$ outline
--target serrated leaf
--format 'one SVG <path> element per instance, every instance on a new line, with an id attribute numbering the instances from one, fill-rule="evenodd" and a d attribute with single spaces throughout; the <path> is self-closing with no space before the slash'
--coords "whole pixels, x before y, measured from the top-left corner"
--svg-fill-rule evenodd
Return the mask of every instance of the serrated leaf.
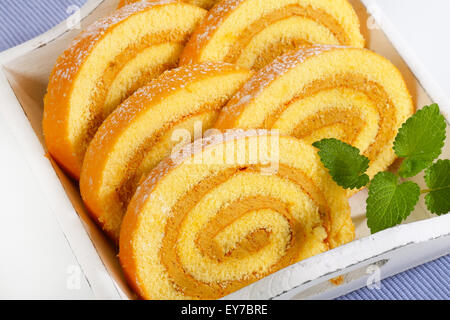
<path id="1" fill-rule="evenodd" d="M 446 214 L 450 211 L 450 160 L 439 160 L 425 171 L 425 181 L 428 187 L 431 191 L 425 196 L 425 200 L 427 208 L 431 212 L 439 215 Z"/>
<path id="2" fill-rule="evenodd" d="M 347 189 L 358 189 L 367 185 L 370 180 L 368 175 L 365 173 L 369 166 L 369 160 L 367 157 L 360 155 L 360 151 L 356 148 L 339 140 L 331 138 L 333 139 L 324 139 L 313 144 L 319 151 L 318 153 L 324 166 L 328 169 L 330 174 L 335 182 L 340 186 Z"/>
<path id="3" fill-rule="evenodd" d="M 433 104 L 425 107 L 419 111 L 405 122 L 398 133 L 394 143 L 394 150 L 398 157 L 405 158 L 399 170 L 399 175 L 404 178 L 414 176 L 430 165 L 441 154 L 446 136 L 446 123 L 445 118 L 441 115 L 437 104 Z"/>
<path id="4" fill-rule="evenodd" d="M 400 223 L 407 218 L 414 209 L 419 199 L 420 193 L 420 187 L 415 183 L 410 181 L 399 184 L 399 180 L 397 176 L 389 172 L 383 172 L 377 174 L 372 180 L 369 189 L 369 196 L 367 200 L 367 224 L 373 234 L 375 233 L 394 226 Z"/>

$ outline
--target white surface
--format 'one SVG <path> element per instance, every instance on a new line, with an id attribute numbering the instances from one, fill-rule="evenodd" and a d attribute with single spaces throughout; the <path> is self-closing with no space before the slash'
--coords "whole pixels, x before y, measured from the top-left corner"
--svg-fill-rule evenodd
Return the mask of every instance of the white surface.
<path id="1" fill-rule="evenodd" d="M 419 261 L 428 261 L 439 257 L 450 248 L 450 236 L 449 231 L 450 215 L 439 218 L 429 219 L 407 225 L 403 224 L 352 242 L 330 251 L 309 258 L 268 276 L 253 284 L 229 295 L 223 299 L 230 300 L 304 299 L 335 298 L 361 287 L 359 280 L 364 280 L 363 285 L 368 277 L 366 271 L 370 265 L 377 265 L 383 278 L 393 275 L 417 265 Z M 327 281 L 338 276 L 343 276 L 343 284 L 336 287 Z M 411 242 L 411 234 L 416 236 Z M 436 224 L 437 219 L 441 222 Z M 439 234 L 445 236 L 435 236 Z M 355 276 L 355 272 L 360 274 Z"/>
<path id="2" fill-rule="evenodd" d="M 44 200 L 43 194 L 36 183 L 26 162 L 22 157 L 15 138 L 11 135 L 7 124 L 4 119 L 0 117 L 0 196 L 2 207 L 0 214 L 1 227 L 0 238 L 0 299 L 47 299 L 54 298 L 81 299 L 94 298 L 86 280 L 79 271 L 77 262 L 52 212 Z"/>
<path id="3" fill-rule="evenodd" d="M 449 39 L 450 21 L 447 16 L 450 11 L 450 0 L 363 0 L 369 11 L 374 16 L 402 56 L 421 82 L 424 88 L 440 105 L 449 122 L 450 113 L 450 60 L 450 43 Z"/>
<path id="4" fill-rule="evenodd" d="M 68 272 L 73 270 L 68 268 L 78 265 L 71 249 L 63 235 L 51 210 L 45 202 L 43 194 L 36 183 L 26 162 L 23 158 L 14 138 L 9 133 L 8 124 L 0 117 L 0 197 L 2 204 L 0 215 L 2 229 L 0 235 L 0 298 L 56 298 L 61 299 L 84 298 L 88 299 L 93 297 L 89 286 L 84 277 L 80 278 L 80 289 L 70 290 L 67 284 L 70 279 Z M 416 55 L 410 59 L 421 64 L 420 70 L 433 78 L 438 88 L 442 103 L 446 101 L 446 93 L 450 92 L 450 82 L 447 78 L 450 73 L 450 65 L 446 59 L 450 50 L 450 41 L 435 42 L 434 39 L 448 39 L 448 31 L 450 31 L 450 22 L 445 16 L 450 8 L 450 0 L 375 0 L 383 16 L 395 25 L 397 33 Z"/>
<path id="5" fill-rule="evenodd" d="M 40 202 L 45 203 L 45 208 L 37 207 L 35 212 L 29 213 L 38 216 L 40 212 L 53 214 L 53 224 L 45 225 L 48 229 L 43 236 L 38 236 L 36 240 L 40 249 L 43 244 L 45 252 L 53 252 L 43 271 L 38 268 L 32 267 L 38 274 L 23 282 L 40 291 L 35 295 L 29 296 L 25 293 L 21 294 L 23 298 L 74 298 L 63 291 L 78 291 L 79 298 L 121 299 L 121 295 L 92 242 L 91 236 L 76 213 L 49 161 L 43 156 L 45 152 L 20 105 L 18 99 L 28 99 L 28 104 L 31 99 L 36 106 L 40 105 L 41 97 L 38 102 L 29 98 L 35 88 L 31 86 L 19 87 L 15 86 L 16 92 L 14 93 L 7 80 L 8 71 L 2 67 L 0 74 L 0 101 L 4 102 L 0 110 L 0 116 L 5 124 L 4 130 L 9 130 L 15 140 L 15 148 L 12 160 L 15 164 L 14 153 L 23 161 L 16 164 L 15 169 L 24 167 L 29 170 L 25 178 L 19 180 L 19 186 L 23 183 L 31 183 L 35 188 L 29 192 L 30 202 L 34 207 Z M 56 57 L 50 58 L 52 52 L 58 49 L 50 45 L 40 46 L 45 43 L 58 44 L 66 48 L 68 39 L 73 38 L 77 30 L 67 31 L 67 25 L 63 22 L 58 26 L 39 37 L 10 50 L 0 53 L 0 65 L 15 68 L 6 61 L 28 54 L 26 59 L 20 63 L 19 71 L 24 76 L 44 84 L 48 78 L 48 74 Z M 85 24 L 92 23 L 94 18 L 89 15 L 93 10 L 97 11 L 98 17 L 111 10 L 107 7 L 118 6 L 114 1 L 90 0 L 82 9 Z M 10 246 L 10 255 L 19 252 L 26 256 L 35 248 L 30 243 L 30 251 L 26 249 L 27 244 L 33 241 L 34 232 L 23 232 L 23 250 L 18 246 Z M 55 248 L 45 242 L 46 237 L 58 243 L 65 244 L 57 238 L 60 231 L 63 235 L 63 239 L 70 250 L 65 248 L 55 252 Z M 6 256 L 0 262 L 12 266 L 11 270 L 16 270 L 15 266 L 22 263 Z M 64 263 L 65 277 L 58 277 L 58 263 Z M 52 294 L 44 295 L 46 288 L 33 284 L 39 281 L 47 284 Z M 15 285 L 14 274 L 7 274 L 11 285 Z M 27 275 L 19 270 L 15 275 L 20 279 Z M 33 59 L 31 53 L 35 54 L 40 51 L 43 56 Z M 60 256 L 61 251 L 69 255 L 69 259 Z M 36 47 L 45 48 L 50 51 L 44 52 Z M 44 263 L 46 256 L 37 261 Z M 71 263 L 75 256 L 78 264 Z M 57 263 L 53 266 L 54 259 L 59 259 Z M 15 235 L 18 230 L 13 230 L 11 234 Z M 16 192 L 21 188 L 10 189 Z M 14 201 L 9 207 L 14 208 Z M 57 281 L 58 285 L 50 286 Z M 52 41 L 57 37 L 59 41 Z M 53 280 L 49 280 L 54 273 Z"/>

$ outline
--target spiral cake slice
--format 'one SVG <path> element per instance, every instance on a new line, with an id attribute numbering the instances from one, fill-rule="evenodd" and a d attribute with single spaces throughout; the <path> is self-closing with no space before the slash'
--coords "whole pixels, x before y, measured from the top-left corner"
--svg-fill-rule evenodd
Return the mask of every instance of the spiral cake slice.
<path id="1" fill-rule="evenodd" d="M 191 33 L 206 14 L 205 10 L 192 5 L 171 1 L 148 1 L 127 6 L 107 17 L 96 22 L 78 36 L 58 59 L 51 75 L 45 102 L 43 126 L 47 148 L 55 160 L 75 178 L 79 178 L 83 158 L 88 145 L 99 126 L 111 111 L 138 88 L 164 71 L 177 65 L 180 52 Z"/>
<path id="2" fill-rule="evenodd" d="M 214 4 L 218 2 L 220 0 L 181 0 L 181 1 L 195 5 L 209 10 L 210 8 L 214 6 Z M 126 5 L 141 1 L 144 1 L 142 0 L 121 0 L 119 3 L 119 8 L 120 8 Z M 146 1 L 150 1 L 148 0 L 143 0 Z"/>
<path id="3" fill-rule="evenodd" d="M 250 71 L 242 69 L 230 64 L 220 63 L 204 63 L 197 65 L 191 65 L 168 71 L 146 86 L 140 89 L 126 101 L 104 121 L 88 148 L 84 162 L 80 182 L 81 194 L 89 210 L 113 239 L 118 239 L 121 222 L 129 201 L 135 190 L 141 177 L 150 171 L 161 159 L 170 154 L 172 148 L 181 142 L 190 143 L 193 135 L 201 135 L 202 131 L 212 127 L 222 107 L 244 83 L 250 76 Z"/>
<path id="4" fill-rule="evenodd" d="M 241 288 L 267 275 L 296 262 L 353 240 L 354 231 L 345 192 L 332 181 L 322 165 L 313 147 L 295 138 L 264 132 L 247 132 L 238 134 L 214 135 L 187 147 L 179 157 L 168 158 L 155 168 L 141 185 L 132 200 L 122 224 L 119 257 L 126 275 L 136 292 L 144 299 L 217 299 Z"/>
<path id="5" fill-rule="evenodd" d="M 395 159 L 392 145 L 399 128 L 414 111 L 412 99 L 402 76 L 396 67 L 386 59 L 366 49 L 328 46 L 315 46 L 289 53 L 277 59 L 253 77 L 229 102 L 219 117 L 216 127 L 222 130 L 230 128 L 258 128 L 279 129 L 281 133 L 301 138 L 310 143 L 326 138 L 337 138 L 355 146 L 371 160 L 368 174 L 372 177 L 378 172 L 386 169 Z"/>
<path id="6" fill-rule="evenodd" d="M 363 48 L 365 41 L 361 34 L 359 20 L 351 5 L 345 0 L 224 0 L 211 10 L 206 18 L 196 30 L 186 46 L 180 60 L 180 64 L 185 64 L 203 61 L 223 61 L 254 69 L 259 69 L 272 61 L 275 57 L 301 46 L 321 44 L 344 45 Z"/>

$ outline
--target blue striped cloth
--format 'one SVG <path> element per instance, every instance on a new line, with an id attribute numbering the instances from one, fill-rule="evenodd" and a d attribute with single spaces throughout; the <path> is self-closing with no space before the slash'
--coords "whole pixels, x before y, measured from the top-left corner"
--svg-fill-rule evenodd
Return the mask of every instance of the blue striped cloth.
<path id="1" fill-rule="evenodd" d="M 74 13 L 70 10 L 73 5 L 81 7 L 87 0 L 0 0 L 0 51 L 17 45 L 35 37 L 56 25 Z"/>
<path id="2" fill-rule="evenodd" d="M 80 6 L 87 0 L 0 0 L 0 51 L 15 46 L 44 32 L 72 14 L 69 9 L 73 5 Z M 385 299 L 450 299 L 450 255 L 381 281 L 381 286 L 380 290 L 364 288 L 339 298 L 340 300 Z"/>
<path id="3" fill-rule="evenodd" d="M 433 300 L 450 299 L 450 255 L 449 255 L 386 279 L 381 282 L 380 289 L 370 289 L 366 287 L 339 298 L 337 300 L 384 300 L 388 299 L 395 300 L 425 300 L 423 299 Z"/>

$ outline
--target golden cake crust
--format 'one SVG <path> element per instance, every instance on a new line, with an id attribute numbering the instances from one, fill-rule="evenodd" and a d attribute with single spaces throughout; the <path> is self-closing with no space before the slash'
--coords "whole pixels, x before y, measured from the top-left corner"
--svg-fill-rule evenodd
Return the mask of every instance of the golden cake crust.
<path id="1" fill-rule="evenodd" d="M 152 198 L 151 194 L 166 177 L 182 163 L 207 149 L 231 140 L 237 140 L 266 135 L 268 133 L 238 132 L 237 134 L 226 137 L 218 136 L 211 136 L 186 147 L 187 152 L 183 153 L 184 157 L 175 161 L 170 157 L 161 162 L 140 185 L 129 206 L 121 229 L 119 258 L 127 279 L 134 290 L 143 299 L 161 299 L 161 291 L 158 296 L 151 296 L 144 283 L 142 277 L 143 271 L 139 261 L 141 256 L 137 252 L 138 240 L 139 226 L 143 217 L 142 211 Z M 329 187 L 330 197 L 329 201 L 335 203 L 334 209 L 339 208 L 331 214 L 327 248 L 309 248 L 305 249 L 316 253 L 339 246 L 354 239 L 354 226 L 350 217 L 350 210 L 342 189 L 333 187 L 333 183 L 328 175 L 323 175 L 324 179 L 321 183 Z M 189 299 L 196 298 L 205 299 L 217 298 L 230 293 L 229 289 L 219 289 L 218 296 L 183 296 Z M 308 147 L 298 139 L 291 137 L 283 136 L 279 138 L 288 141 L 294 145 L 298 144 L 306 148 L 314 154 L 315 152 L 313 148 Z M 231 286 L 234 291 L 254 281 L 242 280 Z M 179 294 L 183 295 L 184 288 L 179 287 L 177 290 Z M 167 297 L 174 298 L 172 294 L 167 293 Z M 294 263 L 299 260 L 293 260 L 289 264 Z M 316 155 L 316 163 L 320 163 Z M 216 288 L 220 288 L 221 284 L 217 284 Z M 161 257 L 165 254 L 160 252 Z M 172 217 L 168 211 L 168 216 Z"/>
<path id="2" fill-rule="evenodd" d="M 102 19 L 91 25 L 77 37 L 72 42 L 70 46 L 58 59 L 51 73 L 46 95 L 44 99 L 44 110 L 43 127 L 46 144 L 50 154 L 64 170 L 75 179 L 79 179 L 81 167 L 81 161 L 78 152 L 69 137 L 68 126 L 69 126 L 70 102 L 74 84 L 85 61 L 97 44 L 110 32 L 111 28 L 115 28 L 135 14 L 142 13 L 160 6 L 172 6 L 179 5 L 176 1 L 170 0 L 163 0 L 161 1 L 150 1 L 132 4 L 116 11 L 111 15 Z"/>
<path id="3" fill-rule="evenodd" d="M 255 96 L 272 82 L 277 80 L 277 78 L 303 62 L 307 59 L 318 55 L 324 52 L 340 48 L 339 46 L 324 46 L 317 46 L 301 48 L 294 52 L 286 54 L 278 58 L 252 77 L 235 95 L 223 109 L 215 125 L 215 127 L 221 130 L 235 128 L 235 122 L 242 114 L 242 112 Z"/>
<path id="4" fill-rule="evenodd" d="M 114 150 L 117 141 L 121 136 L 132 124 L 133 120 L 137 119 L 146 111 L 150 109 L 155 105 L 164 100 L 164 98 L 184 88 L 186 84 L 216 76 L 237 73 L 250 76 L 250 71 L 238 67 L 227 63 L 215 63 L 207 62 L 196 65 L 190 65 L 166 71 L 161 76 L 137 91 L 131 96 L 106 119 L 98 130 L 90 144 L 85 157 L 83 164 L 80 182 L 80 188 L 83 199 L 89 211 L 94 218 L 102 227 L 105 232 L 114 240 L 118 241 L 118 233 L 110 230 L 106 227 L 103 217 L 106 213 L 99 192 L 102 184 L 105 167 L 110 155 Z"/>
<path id="5" fill-rule="evenodd" d="M 198 60 L 201 49 L 209 40 L 213 35 L 218 26 L 232 13 L 234 9 L 238 7 L 242 0 L 235 0 L 231 1 L 221 1 L 215 8 L 211 9 L 209 13 L 201 25 L 200 24 L 192 35 L 189 41 L 185 47 L 181 57 L 180 58 L 180 65 L 193 63 Z"/>
<path id="6" fill-rule="evenodd" d="M 211 40 L 227 19 L 232 14 L 242 5 L 248 0 L 224 0 L 219 3 L 213 8 L 209 12 L 203 22 L 196 30 L 191 37 L 182 54 L 180 60 L 180 65 L 198 62 L 202 60 L 201 56 L 205 47 Z M 358 34 L 357 38 L 348 43 L 341 43 L 341 45 L 345 45 L 364 48 L 365 41 L 359 30 L 359 22 L 358 18 L 353 10 L 351 5 L 345 0 L 342 6 L 349 10 L 350 15 L 347 19 L 354 20 L 357 24 Z"/>
<path id="7" fill-rule="evenodd" d="M 284 55 L 278 58 L 272 63 L 256 74 L 243 86 L 222 110 L 215 127 L 221 130 L 235 128 L 235 123 L 251 100 L 280 76 L 308 59 L 329 51 L 342 49 L 355 50 L 362 50 L 355 48 L 351 48 L 343 46 L 316 45 L 311 47 L 305 47 Z M 412 98 L 410 95 L 411 115 L 415 110 Z M 376 53 L 370 52 L 371 54 L 382 57 Z M 404 79 L 403 75 L 398 71 L 401 78 Z"/>
<path id="8" fill-rule="evenodd" d="M 393 94 L 398 94 L 401 104 L 396 105 L 385 90 L 391 88 L 383 88 L 384 83 L 372 83 L 358 74 L 358 70 L 347 75 L 348 79 L 341 79 L 343 91 L 348 89 L 348 95 L 360 103 L 375 103 L 378 120 L 374 118 L 370 124 L 378 126 L 377 133 L 372 142 L 366 141 L 367 146 L 360 150 L 372 161 L 368 171 L 370 176 L 374 176 L 378 171 L 385 170 L 393 163 L 396 158 L 391 146 L 398 130 L 404 121 L 414 113 L 415 109 L 412 98 L 401 73 L 389 62 L 379 55 L 366 49 L 352 48 L 341 46 L 316 45 L 311 47 L 305 47 L 281 56 L 254 75 L 230 101 L 222 110 L 216 123 L 215 127 L 222 131 L 228 129 L 241 127 L 252 116 L 246 112 L 263 93 L 281 78 L 312 58 L 318 57 L 325 53 L 336 51 L 344 51 L 365 54 L 372 59 L 389 65 L 389 71 L 399 89 Z M 286 102 L 283 100 L 277 110 L 268 111 L 264 119 L 251 127 L 270 129 L 280 128 L 280 117 L 293 105 L 297 102 L 308 98 L 308 91 L 313 95 L 321 94 L 321 89 L 305 86 L 305 92 L 298 92 Z M 284 134 L 290 134 L 303 139 L 305 134 L 309 137 L 309 126 L 325 130 L 327 123 L 327 114 L 320 115 L 318 111 L 309 115 L 305 121 L 299 122 L 293 132 L 280 131 Z M 332 117 L 335 122 L 341 121 L 346 124 L 343 130 L 353 138 L 346 142 L 352 144 L 363 128 L 368 127 L 368 120 L 362 120 L 360 114 L 350 115 L 340 115 L 336 113 Z M 375 93 L 368 93 L 363 91 L 363 87 L 359 87 L 358 81 L 366 81 Z M 282 118 L 281 128 L 289 122 L 287 115 Z M 362 90 L 359 96 L 355 96 L 357 90 Z M 375 102 L 372 99 L 377 98 L 381 101 Z M 323 120 L 326 126 L 320 127 Z M 335 82 L 340 75 L 335 75 Z M 331 90 L 325 86 L 325 91 Z M 250 128 L 244 125 L 244 129 Z M 299 114 L 304 111 L 298 110 Z M 349 194 L 354 194 L 355 190 Z"/>

